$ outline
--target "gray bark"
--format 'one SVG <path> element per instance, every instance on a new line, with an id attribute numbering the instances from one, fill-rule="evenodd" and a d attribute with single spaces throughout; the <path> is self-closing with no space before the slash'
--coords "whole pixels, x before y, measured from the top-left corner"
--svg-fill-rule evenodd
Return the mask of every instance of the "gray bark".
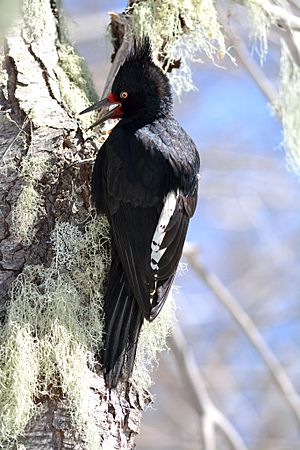
<path id="1" fill-rule="evenodd" d="M 10 296 L 11 283 L 28 265 L 42 264 L 46 267 L 50 264 L 52 256 L 49 240 L 50 233 L 57 221 L 81 223 L 86 219 L 90 205 L 90 187 L 91 161 L 97 149 L 95 143 L 85 135 L 75 118 L 76 106 L 64 102 L 71 75 L 63 69 L 59 56 L 60 40 L 61 35 L 58 14 L 50 0 L 23 2 L 23 16 L 8 32 L 1 46 L 1 56 L 3 67 L 0 76 L 0 150 L 2 160 L 0 182 L 1 209 L 0 214 L 0 316 L 3 323 Z M 88 383 L 90 390 L 90 406 L 97 416 L 97 425 L 102 436 L 102 449 L 130 449 L 134 447 L 134 437 L 139 431 L 142 410 L 145 405 L 144 392 L 138 392 L 128 383 L 121 384 L 116 391 L 108 392 L 105 388 L 102 375 L 90 372 Z M 30 421 L 24 434 L 14 446 L 24 444 L 27 450 L 45 450 L 82 449 L 86 448 L 77 430 L 72 426 L 65 399 L 59 392 L 56 398 L 37 399 L 43 404 L 38 416 Z M 25 232 L 16 229 L 16 223 L 13 219 L 13 211 L 24 189 L 30 182 L 39 197 L 37 209 L 26 216 L 25 224 L 22 215 L 17 217 L 17 222 L 25 227 Z M 41 157 L 48 161 L 46 168 L 33 175 L 24 173 L 24 166 L 31 161 L 34 166 Z M 76 105 L 76 90 L 71 101 Z"/>

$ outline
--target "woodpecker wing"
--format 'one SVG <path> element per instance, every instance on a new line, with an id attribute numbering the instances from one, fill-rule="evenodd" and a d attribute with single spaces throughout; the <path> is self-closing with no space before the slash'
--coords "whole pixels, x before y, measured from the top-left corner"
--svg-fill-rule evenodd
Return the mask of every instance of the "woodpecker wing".
<path id="1" fill-rule="evenodd" d="M 181 255 L 189 220 L 195 209 L 197 193 L 197 157 L 193 147 L 186 149 L 187 159 L 180 154 L 177 158 L 175 152 L 161 141 L 157 141 L 157 134 L 148 129 L 130 136 L 121 128 L 115 130 L 103 147 L 96 162 L 93 177 L 93 196 L 98 209 L 104 210 L 108 216 L 115 245 L 127 278 L 128 288 L 132 291 L 144 317 L 151 321 L 157 316 L 169 292 Z M 190 186 L 185 185 L 184 176 L 190 181 Z M 172 143 L 176 148 L 176 140 Z M 184 173 L 191 170 L 190 174 Z M 102 195 L 98 194 L 102 189 Z"/>

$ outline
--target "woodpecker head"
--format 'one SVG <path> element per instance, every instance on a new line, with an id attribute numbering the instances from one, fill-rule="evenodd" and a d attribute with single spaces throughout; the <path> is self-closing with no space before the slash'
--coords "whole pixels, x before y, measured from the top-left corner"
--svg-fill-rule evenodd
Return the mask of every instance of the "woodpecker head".
<path id="1" fill-rule="evenodd" d="M 145 123 L 150 122 L 154 119 L 164 115 L 168 113 L 172 106 L 172 100 L 170 86 L 167 76 L 163 73 L 159 67 L 154 64 L 151 54 L 152 53 L 149 39 L 145 39 L 140 43 L 135 43 L 132 53 L 128 56 L 124 63 L 120 68 L 116 76 L 110 93 L 106 98 L 97 102 L 79 114 L 83 114 L 95 110 L 109 107 L 111 109 L 95 123 L 89 128 L 92 128 L 110 118 L 121 118 L 133 120 L 142 118 Z"/>

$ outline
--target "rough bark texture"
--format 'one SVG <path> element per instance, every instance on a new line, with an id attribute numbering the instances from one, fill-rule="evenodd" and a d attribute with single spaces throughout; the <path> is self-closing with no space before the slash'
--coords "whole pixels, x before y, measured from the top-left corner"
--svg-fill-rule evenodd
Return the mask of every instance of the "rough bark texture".
<path id="1" fill-rule="evenodd" d="M 101 446 L 101 450 L 126 449 L 134 449 L 134 437 L 139 433 L 141 417 L 141 413 L 146 404 L 144 394 L 139 395 L 132 387 L 122 385 L 116 390 L 109 391 L 105 388 L 102 376 L 98 376 L 94 373 L 90 373 L 90 378 L 87 382 L 90 387 L 90 406 L 97 414 L 97 424 L 103 436 L 103 440 Z M 87 450 L 86 446 L 77 430 L 73 428 L 70 422 L 70 416 L 66 407 L 64 399 L 51 400 L 45 399 L 43 403 L 41 411 L 38 417 L 29 423 L 25 431 L 25 436 L 19 439 L 19 443 L 24 445 L 27 450 L 69 450 L 73 449 L 80 450 Z M 12 449 L 16 450 L 17 446 Z"/>
<path id="2" fill-rule="evenodd" d="M 76 108 L 65 104 L 65 89 L 68 85 L 70 75 L 64 71 L 59 58 L 60 37 L 58 15 L 53 0 L 32 0 L 23 2 L 23 17 L 8 33 L 1 47 L 2 70 L 0 74 L 0 150 L 2 159 L 0 185 L 1 204 L 0 219 L 0 317 L 3 322 L 10 295 L 11 284 L 16 277 L 28 264 L 40 264 L 49 265 L 52 257 L 49 236 L 57 220 L 81 223 L 85 220 L 90 203 L 89 196 L 90 177 L 92 164 L 91 159 L 95 154 L 96 147 L 93 141 L 87 138 L 74 117 Z M 90 387 L 90 404 L 96 413 L 99 427 L 103 436 L 102 449 L 130 449 L 134 447 L 134 437 L 139 431 L 141 413 L 144 407 L 144 393 L 139 393 L 129 384 L 120 385 L 119 390 L 107 392 L 102 377 L 90 372 L 90 379 L 86 380 Z M 66 398 L 43 399 L 42 413 L 28 424 L 25 434 L 17 444 L 24 444 L 27 450 L 45 450 L 82 449 L 86 448 L 77 431 L 72 428 L 69 414 L 65 406 Z M 38 208 L 29 215 L 29 222 L 24 224 L 25 232 L 16 229 L 13 212 L 24 188 L 29 182 L 38 196 Z M 47 161 L 33 177 L 23 169 L 30 161 L 35 168 L 41 160 Z M 16 218 L 22 226 L 22 216 Z M 76 105 L 76 98 L 71 99 Z"/>

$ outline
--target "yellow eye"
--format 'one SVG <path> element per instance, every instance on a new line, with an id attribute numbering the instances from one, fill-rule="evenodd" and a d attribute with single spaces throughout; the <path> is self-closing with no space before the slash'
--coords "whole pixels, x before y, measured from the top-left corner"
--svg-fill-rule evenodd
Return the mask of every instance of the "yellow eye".
<path id="1" fill-rule="evenodd" d="M 120 94 L 120 98 L 122 99 L 126 99 L 128 96 L 128 92 L 124 91 L 123 90 Z"/>

